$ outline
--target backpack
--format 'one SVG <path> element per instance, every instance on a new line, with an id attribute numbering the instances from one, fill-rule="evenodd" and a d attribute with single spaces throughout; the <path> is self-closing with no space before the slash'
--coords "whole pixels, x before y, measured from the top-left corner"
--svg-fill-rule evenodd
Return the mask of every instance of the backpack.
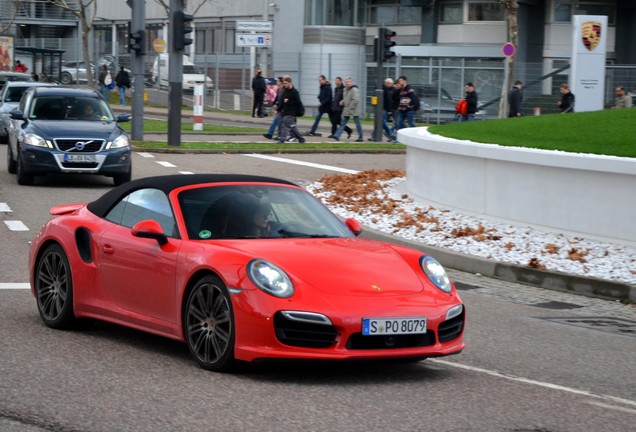
<path id="1" fill-rule="evenodd" d="M 300 98 L 298 99 L 298 103 L 296 115 L 297 117 L 301 117 L 305 115 L 305 108 Z"/>
<path id="2" fill-rule="evenodd" d="M 460 99 L 462 100 L 459 100 L 456 106 L 456 112 L 464 116 L 468 114 L 468 102 L 464 99 Z"/>
<path id="3" fill-rule="evenodd" d="M 421 110 L 420 109 L 420 100 L 418 96 L 414 93 L 413 92 L 412 98 L 412 102 L 413 106 L 412 110 L 415 111 Z"/>

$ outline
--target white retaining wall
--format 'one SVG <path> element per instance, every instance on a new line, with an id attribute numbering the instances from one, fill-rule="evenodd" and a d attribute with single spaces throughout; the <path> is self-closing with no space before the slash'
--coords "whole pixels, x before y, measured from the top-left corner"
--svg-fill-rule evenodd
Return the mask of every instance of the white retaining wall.
<path id="1" fill-rule="evenodd" d="M 404 129 L 398 132 L 399 141 L 407 146 L 406 161 L 406 188 L 410 196 L 416 200 L 493 219 L 591 238 L 632 245 L 636 245 L 636 159 L 499 146 L 452 139 L 429 133 L 426 127 Z"/>

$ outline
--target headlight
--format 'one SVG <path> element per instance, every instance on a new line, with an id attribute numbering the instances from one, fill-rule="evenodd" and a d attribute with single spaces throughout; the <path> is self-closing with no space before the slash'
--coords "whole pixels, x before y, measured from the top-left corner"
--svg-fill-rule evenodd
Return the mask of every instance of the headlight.
<path id="1" fill-rule="evenodd" d="M 24 143 L 29 145 L 41 147 L 47 147 L 52 148 L 52 146 L 45 140 L 39 136 L 32 134 L 26 134 L 24 138 Z"/>
<path id="2" fill-rule="evenodd" d="M 110 147 L 111 148 L 117 148 L 128 147 L 129 145 L 129 139 L 127 135 L 126 134 L 122 134 L 117 137 L 112 143 Z"/>
<path id="3" fill-rule="evenodd" d="M 260 259 L 254 259 L 247 265 L 247 272 L 251 281 L 260 289 L 276 297 L 287 298 L 294 294 L 294 288 L 290 279 L 283 270 L 271 263 Z"/>
<path id="4" fill-rule="evenodd" d="M 450 293 L 452 289 L 450 280 L 445 270 L 441 264 L 437 261 L 429 256 L 425 256 L 421 258 L 420 263 L 422 269 L 431 282 L 441 290 L 446 293 Z"/>

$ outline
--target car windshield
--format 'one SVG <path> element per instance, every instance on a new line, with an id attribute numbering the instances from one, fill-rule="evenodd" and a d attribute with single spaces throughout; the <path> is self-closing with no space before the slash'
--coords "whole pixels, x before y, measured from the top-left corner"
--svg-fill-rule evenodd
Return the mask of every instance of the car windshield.
<path id="1" fill-rule="evenodd" d="M 298 189 L 284 186 L 249 185 L 239 186 L 218 186 L 204 187 L 182 191 L 178 196 L 179 203 L 190 239 L 196 240 L 219 239 L 291 238 L 311 238 L 352 237 L 353 235 L 336 216 L 331 213 L 327 208 L 310 194 Z"/>
<path id="2" fill-rule="evenodd" d="M 28 118 L 34 120 L 70 120 L 93 121 L 104 121 L 109 122 L 114 120 L 112 112 L 104 100 L 95 97 L 81 96 L 77 97 L 73 96 L 59 96 L 40 96 L 35 98 L 31 106 L 31 110 L 28 114 Z"/>
<path id="3" fill-rule="evenodd" d="M 13 103 L 18 103 L 21 99 L 22 96 L 26 89 L 26 87 L 9 87 L 6 91 L 4 98 L 2 102 Z"/>
<path id="4" fill-rule="evenodd" d="M 183 65 L 183 73 L 186 74 L 201 74 L 202 72 L 194 65 Z"/>

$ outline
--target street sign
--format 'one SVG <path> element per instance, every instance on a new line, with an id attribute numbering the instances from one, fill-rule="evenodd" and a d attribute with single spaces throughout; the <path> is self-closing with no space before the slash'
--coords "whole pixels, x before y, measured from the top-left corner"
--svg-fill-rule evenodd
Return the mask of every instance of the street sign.
<path id="1" fill-rule="evenodd" d="M 262 47 L 271 46 L 271 39 L 272 39 L 270 34 L 236 34 L 236 46 L 243 47 Z"/>
<path id="2" fill-rule="evenodd" d="M 271 33 L 273 29 L 272 21 L 236 21 L 236 32 L 264 32 Z"/>
<path id="3" fill-rule="evenodd" d="M 155 39 L 153 42 L 153 47 L 156 53 L 164 53 L 165 51 L 166 44 L 164 40 L 162 39 Z"/>
<path id="4" fill-rule="evenodd" d="M 507 43 L 503 45 L 503 53 L 506 57 L 510 57 L 514 56 L 516 49 L 515 45 L 511 43 Z"/>

